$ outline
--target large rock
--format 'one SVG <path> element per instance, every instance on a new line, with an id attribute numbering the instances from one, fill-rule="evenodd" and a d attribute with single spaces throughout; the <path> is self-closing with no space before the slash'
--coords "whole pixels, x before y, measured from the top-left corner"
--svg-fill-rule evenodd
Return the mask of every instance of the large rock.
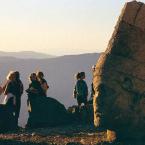
<path id="1" fill-rule="evenodd" d="M 93 115 L 93 106 L 92 104 L 88 104 L 87 108 L 84 106 L 82 106 L 80 110 L 79 110 L 78 106 L 75 105 L 68 108 L 68 112 L 70 115 L 72 122 L 72 123 L 83 124 L 93 124 L 93 118 L 94 120 Z"/>
<path id="2" fill-rule="evenodd" d="M 96 65 L 96 69 L 93 75 L 94 75 L 93 84 L 95 92 L 93 103 L 94 103 L 94 124 L 97 126 L 101 126 L 107 129 L 115 130 L 118 133 L 125 136 L 140 137 L 145 136 L 145 4 L 138 2 L 134 1 L 132 2 L 126 3 L 124 7 L 120 16 L 114 32 L 106 50 L 100 57 Z"/>
<path id="3" fill-rule="evenodd" d="M 70 119 L 69 115 L 68 115 L 67 111 L 63 105 L 61 103 L 54 99 L 49 97 L 44 97 L 32 96 L 34 97 L 29 97 L 30 101 L 29 99 L 28 104 L 29 116 L 28 121 L 26 127 L 30 128 L 47 127 L 52 126 L 63 125 L 69 123 Z"/>

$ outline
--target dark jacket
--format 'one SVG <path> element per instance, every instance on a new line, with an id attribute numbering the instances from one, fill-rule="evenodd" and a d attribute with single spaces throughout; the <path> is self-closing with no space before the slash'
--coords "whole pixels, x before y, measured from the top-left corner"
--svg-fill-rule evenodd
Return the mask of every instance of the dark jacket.
<path id="1" fill-rule="evenodd" d="M 87 97 L 88 95 L 88 88 L 86 82 L 83 80 L 78 80 L 76 83 L 74 91 L 76 95 L 76 98 L 81 97 Z"/>
<path id="2" fill-rule="evenodd" d="M 18 100 L 19 98 L 20 100 L 22 93 L 23 95 L 23 90 L 24 88 L 22 83 L 21 80 L 17 80 L 13 82 L 15 87 L 15 91 L 14 94 Z"/>
<path id="3" fill-rule="evenodd" d="M 29 88 L 25 91 L 30 95 L 41 96 L 44 96 L 45 95 L 43 90 L 39 81 L 35 80 L 37 81 L 33 81 L 29 84 Z"/>
<path id="4" fill-rule="evenodd" d="M 14 95 L 15 95 L 15 91 L 16 91 L 14 83 L 14 81 L 10 81 L 6 84 L 4 92 L 5 95 L 10 93 Z"/>

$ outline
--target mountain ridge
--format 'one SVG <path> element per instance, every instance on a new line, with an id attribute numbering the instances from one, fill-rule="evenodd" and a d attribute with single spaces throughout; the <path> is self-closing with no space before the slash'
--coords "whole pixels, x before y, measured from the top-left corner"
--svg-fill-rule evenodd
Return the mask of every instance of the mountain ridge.
<path id="1" fill-rule="evenodd" d="M 22 59 L 27 59 L 31 58 L 40 59 L 47 58 L 51 58 L 55 57 L 55 56 L 43 53 L 34 51 L 24 51 L 14 52 L 10 52 L 0 51 L 0 57 L 12 57 Z"/>

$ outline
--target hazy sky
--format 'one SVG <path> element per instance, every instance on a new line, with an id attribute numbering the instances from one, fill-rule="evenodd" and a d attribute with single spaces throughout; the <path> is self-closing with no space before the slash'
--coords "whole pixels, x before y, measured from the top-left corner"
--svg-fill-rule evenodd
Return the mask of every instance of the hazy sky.
<path id="1" fill-rule="evenodd" d="M 7 51 L 16 51 L 29 50 L 48 53 L 49 54 L 58 55 L 96 52 L 104 51 L 110 38 L 117 19 L 124 4 L 128 0 L 0 0 L 0 50 Z M 141 1 L 145 2 L 145 0 Z"/>

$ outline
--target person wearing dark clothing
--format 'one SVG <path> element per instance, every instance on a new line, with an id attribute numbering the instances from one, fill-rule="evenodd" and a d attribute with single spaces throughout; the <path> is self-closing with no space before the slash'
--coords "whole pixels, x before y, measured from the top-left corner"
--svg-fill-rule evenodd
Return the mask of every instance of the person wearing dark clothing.
<path id="1" fill-rule="evenodd" d="M 46 80 L 45 81 L 43 72 L 39 72 L 41 71 L 37 72 L 36 76 L 37 74 L 37 79 L 40 83 L 43 90 L 46 96 L 47 96 L 47 91 L 49 88 L 49 87 Z"/>
<path id="2" fill-rule="evenodd" d="M 94 86 L 93 85 L 93 81 L 92 79 L 91 90 L 91 96 L 92 100 L 95 93 Z M 93 76 L 96 69 L 96 65 L 93 65 L 92 68 L 92 74 Z"/>
<path id="3" fill-rule="evenodd" d="M 7 107 L 11 110 L 14 115 L 15 111 L 15 107 L 16 103 L 15 92 L 15 87 L 14 83 L 15 77 L 14 72 L 10 72 L 7 77 L 7 81 L 3 88 L 4 89 L 3 92 L 5 96 L 4 101 L 4 105 L 5 103 Z"/>
<path id="4" fill-rule="evenodd" d="M 6 95 L 10 93 L 14 95 L 15 95 L 15 88 L 13 87 L 15 87 L 14 83 L 14 79 L 13 81 L 9 81 L 6 86 L 4 91 L 4 95 Z"/>
<path id="5" fill-rule="evenodd" d="M 5 103 L 6 105 L 11 107 L 12 108 L 15 120 L 15 124 L 18 128 L 18 120 L 20 112 L 21 102 L 21 96 L 23 92 L 23 85 L 20 79 L 20 75 L 18 71 L 14 72 L 9 73 L 8 78 L 7 76 L 7 81 L 3 88 L 5 97 L 4 101 L 4 105 Z"/>
<path id="6" fill-rule="evenodd" d="M 33 102 L 35 101 L 31 101 L 38 97 L 45 97 L 45 94 L 42 88 L 40 83 L 37 79 L 37 77 L 35 73 L 32 73 L 29 78 L 30 82 L 29 87 L 26 91 L 28 94 L 27 107 L 28 105 L 28 112 L 31 112 L 32 111 L 32 107 L 31 107 Z"/>
<path id="7" fill-rule="evenodd" d="M 15 90 L 14 94 L 16 98 L 15 114 L 15 116 L 17 127 L 18 125 L 18 120 L 20 112 L 21 104 L 21 97 L 23 93 L 23 89 L 24 89 L 22 81 L 20 79 L 20 75 L 18 71 L 16 71 L 15 73 L 14 71 L 15 79 L 14 84 L 15 88 L 14 90 Z"/>
<path id="8" fill-rule="evenodd" d="M 79 71 L 75 76 L 76 80 L 77 80 L 73 91 L 73 95 L 76 100 L 77 98 L 77 83 L 80 79 L 80 76 L 81 78 Z"/>
<path id="9" fill-rule="evenodd" d="M 77 80 L 74 90 L 74 96 L 77 100 L 78 106 L 80 110 L 81 107 L 81 105 L 83 102 L 86 107 L 87 105 L 87 100 L 88 92 L 88 88 L 86 82 L 84 81 L 85 77 L 85 73 L 83 72 L 79 73 L 77 75 Z"/>
<path id="10" fill-rule="evenodd" d="M 89 103 L 92 104 L 93 104 L 93 98 L 95 94 L 94 85 L 93 86 L 93 81 L 92 79 L 91 88 L 91 93 Z M 93 65 L 92 68 L 92 74 L 93 76 L 96 69 L 96 65 Z"/>
<path id="11" fill-rule="evenodd" d="M 31 74 L 29 80 L 30 78 L 30 82 L 29 87 L 26 91 L 28 94 L 36 96 L 45 96 L 45 94 L 42 88 L 40 83 L 37 79 L 37 77 L 35 73 L 33 73 Z"/>

